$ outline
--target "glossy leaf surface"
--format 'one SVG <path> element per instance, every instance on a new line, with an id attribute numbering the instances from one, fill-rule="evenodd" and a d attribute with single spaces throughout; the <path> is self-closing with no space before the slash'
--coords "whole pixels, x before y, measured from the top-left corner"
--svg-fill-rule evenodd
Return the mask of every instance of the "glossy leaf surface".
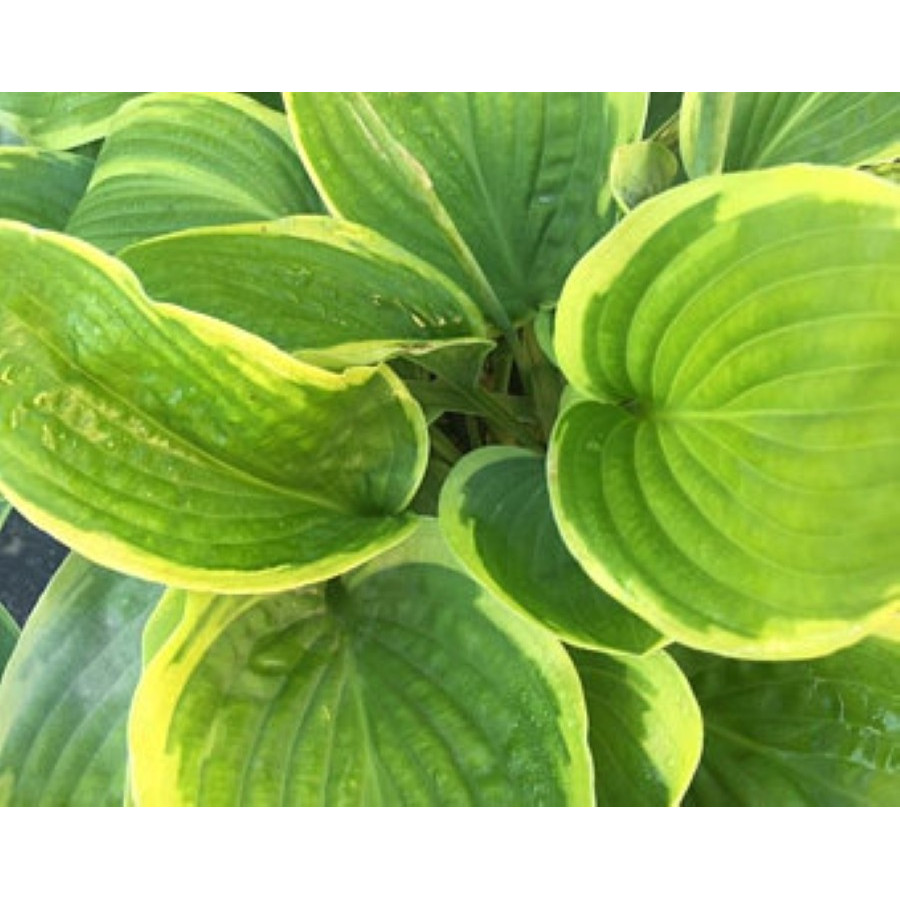
<path id="1" fill-rule="evenodd" d="M 147 293 L 156 300 L 171 302 L 231 322 L 308 361 L 335 366 L 373 362 L 404 351 L 420 351 L 454 338 L 483 335 L 485 327 L 479 311 L 461 290 L 434 269 L 367 228 L 326 217 L 305 216 L 273 223 L 198 229 L 143 242 L 126 249 L 121 257 L 136 271 Z"/>
<path id="2" fill-rule="evenodd" d="M 89 143 L 105 135 L 111 119 L 118 109 L 130 99 L 140 95 L 133 93 L 15 92 L 0 94 L 0 125 L 8 127 L 30 144 L 51 149 L 68 149 Z"/>
<path id="3" fill-rule="evenodd" d="M 131 699 L 141 671 L 141 634 L 145 621 L 163 591 L 161 586 L 122 576 L 70 554 L 52 580 L 26 623 L 0 688 L 0 806 L 122 806 L 127 761 L 126 726 Z"/>
<path id="4" fill-rule="evenodd" d="M 900 806 L 900 645 L 895 637 L 870 637 L 857 645 L 821 659 L 790 663 L 751 663 L 680 652 L 679 659 L 683 660 L 703 711 L 706 733 L 704 756 L 687 800 L 702 805 L 807 806 Z"/>
<path id="5" fill-rule="evenodd" d="M 735 94 L 730 115 L 722 116 L 722 94 L 685 94 L 683 110 L 690 109 L 698 120 L 729 124 L 725 134 L 712 128 L 704 135 L 688 133 L 691 140 L 686 166 L 691 172 L 690 160 L 708 155 L 717 157 L 724 148 L 723 164 L 726 171 L 769 167 L 795 162 L 847 165 L 890 159 L 900 154 L 900 94 L 887 92 L 857 93 L 740 92 Z"/>
<path id="6" fill-rule="evenodd" d="M 317 209 L 319 203 L 291 144 L 285 117 L 239 94 L 151 94 L 131 103 L 116 116 L 101 152 L 87 192 L 70 221 L 68 231 L 112 252 L 148 237 L 197 226 L 269 220 Z"/>
<path id="7" fill-rule="evenodd" d="M 676 664 L 664 650 L 641 658 L 625 656 L 614 657 L 574 649 L 572 653 L 583 686 L 589 721 L 589 740 L 597 774 L 595 790 L 598 806 L 673 806 L 679 803 L 690 783 L 699 762 L 703 744 L 703 721 L 690 685 Z"/>
<path id="8" fill-rule="evenodd" d="M 440 504 L 440 526 L 450 546 L 469 571 L 492 592 L 552 630 L 563 639 L 573 644 L 616 652 L 644 653 L 666 642 L 659 633 L 597 587 L 580 568 L 564 545 L 553 519 L 547 489 L 543 457 L 517 448 L 491 447 L 475 451 L 456 464 L 445 483 Z"/>
<path id="9" fill-rule="evenodd" d="M 135 800 L 144 805 L 591 805 L 592 782 L 583 705 L 576 672 L 560 646 L 542 629 L 531 626 L 488 595 L 457 568 L 431 522 L 405 544 L 339 581 L 285 594 L 241 598 L 173 592 L 166 595 L 148 632 L 152 656 L 136 695 L 129 731 Z"/>
<path id="10" fill-rule="evenodd" d="M 92 161 L 75 154 L 36 149 L 29 147 L 2 147 L 0 151 L 0 219 L 16 219 L 36 226 L 62 230 L 85 189 L 92 170 Z"/>
<path id="11" fill-rule="evenodd" d="M 645 115 L 647 94 L 523 94 L 503 93 L 357 94 L 288 94 L 286 106 L 301 153 L 327 207 L 338 215 L 371 226 L 434 265 L 463 287 L 498 326 L 529 317 L 541 303 L 554 302 L 565 276 L 579 255 L 611 224 L 613 211 L 605 180 L 614 147 L 639 138 Z"/>
<path id="12" fill-rule="evenodd" d="M 703 179 L 644 203 L 580 263 L 567 284 L 557 315 L 556 348 L 562 368 L 578 392 L 594 401 L 568 407 L 557 425 L 550 451 L 551 496 L 563 538 L 595 581 L 659 629 L 685 644 L 728 655 L 762 658 L 800 658 L 819 655 L 854 642 L 877 625 L 900 602 L 900 277 L 900 190 L 867 175 L 839 169 L 788 167 L 776 170 Z"/>
<path id="13" fill-rule="evenodd" d="M 181 586 L 234 591 L 283 588 L 328 577 L 401 540 L 413 523 L 401 512 L 413 495 L 425 465 L 426 435 L 421 413 L 390 370 L 358 368 L 339 376 L 302 364 L 263 341 L 226 324 L 175 308 L 149 303 L 132 273 L 123 264 L 72 238 L 9 224 L 0 226 L 0 268 L 16 275 L 0 283 L 0 420 L 0 484 L 5 495 L 33 522 L 87 557 L 140 577 Z"/>

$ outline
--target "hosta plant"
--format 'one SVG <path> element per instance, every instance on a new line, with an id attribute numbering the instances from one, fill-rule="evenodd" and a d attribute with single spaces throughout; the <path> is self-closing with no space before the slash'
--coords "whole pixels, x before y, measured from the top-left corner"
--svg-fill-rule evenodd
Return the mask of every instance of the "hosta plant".
<path id="1" fill-rule="evenodd" d="M 0 94 L 0 493 L 19 513 L 72 549 L 22 628 L 0 612 L 0 802 L 10 805 L 627 805 L 723 804 L 896 805 L 900 802 L 900 346 L 900 96 L 891 94 L 182 94 Z"/>

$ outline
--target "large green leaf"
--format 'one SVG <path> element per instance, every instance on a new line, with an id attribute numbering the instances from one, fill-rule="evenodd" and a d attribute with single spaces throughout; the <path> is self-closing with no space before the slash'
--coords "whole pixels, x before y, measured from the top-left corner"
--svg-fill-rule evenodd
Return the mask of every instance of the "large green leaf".
<path id="1" fill-rule="evenodd" d="M 461 285 L 500 327 L 527 318 L 542 304 L 555 302 L 562 282 L 575 260 L 611 224 L 614 210 L 604 181 L 615 146 L 639 138 L 646 110 L 647 94 L 501 93 L 357 94 L 287 93 L 286 106 L 302 156 L 326 204 L 336 214 L 371 226 L 442 270 Z"/>
<path id="2" fill-rule="evenodd" d="M 707 159 L 721 159 L 726 171 L 767 167 L 796 162 L 850 165 L 889 159 L 900 154 L 900 93 L 854 93 L 738 92 L 730 102 L 731 95 L 701 93 L 686 94 L 682 108 L 682 152 L 685 156 L 685 137 L 688 141 L 685 163 L 690 174 L 703 174 L 714 169 L 693 163 Z M 705 122 L 710 126 L 701 134 L 690 123 Z"/>
<path id="3" fill-rule="evenodd" d="M 478 309 L 454 284 L 422 261 L 365 227 L 317 216 L 306 216 L 270 223 L 197 229 L 146 241 L 126 249 L 121 257 L 133 268 L 150 296 L 223 319 L 257 334 L 305 360 L 331 367 L 379 360 L 402 351 L 421 351 L 453 338 L 484 335 L 485 327 Z"/>
<path id="4" fill-rule="evenodd" d="M 0 226 L 0 269 L 16 274 L 0 283 L 0 421 L 0 488 L 24 515 L 86 557 L 137 576 L 181 586 L 232 591 L 284 588 L 334 575 L 405 537 L 413 523 L 402 511 L 414 493 L 426 461 L 426 432 L 421 412 L 389 369 L 352 369 L 340 376 L 300 363 L 260 339 L 216 320 L 146 300 L 135 277 L 122 263 L 75 239 L 8 223 Z"/>
<path id="5" fill-rule="evenodd" d="M 706 730 L 705 749 L 697 776 L 688 795 L 688 802 L 705 805 L 899 806 L 900 800 L 900 646 L 896 637 L 870 637 L 857 645 L 820 660 L 789 663 L 753 663 L 680 652 L 703 712 Z"/>
<path id="6" fill-rule="evenodd" d="M 318 201 L 290 141 L 285 116 L 239 94 L 150 94 L 128 104 L 116 117 L 101 152 L 87 192 L 73 214 L 67 230 L 112 252 L 142 239 L 190 227 L 268 220 L 318 209 Z"/>
<path id="7" fill-rule="evenodd" d="M 556 348 L 563 370 L 579 392 L 594 401 L 570 406 L 559 420 L 551 447 L 551 495 L 561 532 L 572 552 L 596 582 L 664 632 L 689 645 L 727 655 L 790 659 L 822 654 L 860 639 L 900 600 L 900 190 L 871 176 L 846 170 L 798 166 L 699 180 L 644 203 L 580 263 L 567 284 L 557 315 Z"/>
<path id="8" fill-rule="evenodd" d="M 51 149 L 68 149 L 89 143 L 105 135 L 112 117 L 122 104 L 140 94 L 130 93 L 18 92 L 14 93 L 0 93 L 0 126 L 7 127 L 31 144 Z"/>
<path id="9" fill-rule="evenodd" d="M 546 631 L 530 625 L 487 594 L 455 567 L 434 523 L 428 523 L 405 545 L 337 581 L 285 594 L 241 598 L 169 592 L 147 630 L 151 660 L 136 693 L 129 730 L 135 800 L 144 805 L 591 805 L 593 787 L 583 702 L 575 670 L 559 644 Z"/>
<path id="10" fill-rule="evenodd" d="M 92 160 L 76 154 L 44 150 L 28 147 L 0 147 L 0 219 L 15 219 L 37 226 L 60 230 L 64 228 L 76 204 L 84 192 L 92 170 Z"/>
<path id="11" fill-rule="evenodd" d="M 163 587 L 123 576 L 93 565 L 73 554 L 63 563 L 27 621 L 0 688 L 0 806 L 122 806 L 127 760 L 126 728 L 131 699 L 141 671 L 141 635 L 146 619 L 162 593 Z"/>
<path id="12" fill-rule="evenodd" d="M 551 514 L 543 458 L 528 451 L 505 447 L 488 447 L 471 453 L 454 466 L 441 494 L 440 525 L 451 548 L 473 576 L 495 594 L 554 631 L 562 639 L 578 645 L 618 652 L 643 653 L 660 646 L 666 640 L 655 630 L 601 590 L 583 572 L 563 544 Z"/>
<path id="13" fill-rule="evenodd" d="M 0 603 L 0 676 L 2 674 L 19 636 L 19 629 L 12 617 L 4 606 Z M 0 499 L 0 527 L 2 527 L 2 521 L 5 517 L 4 504 Z"/>
<path id="14" fill-rule="evenodd" d="M 673 806 L 679 803 L 690 783 L 699 762 L 703 745 L 703 724 L 700 711 L 689 684 L 676 663 L 663 651 L 644 657 L 613 657 L 574 649 L 572 653 L 583 686 L 589 721 L 589 741 L 597 775 L 595 789 L 598 806 Z"/>

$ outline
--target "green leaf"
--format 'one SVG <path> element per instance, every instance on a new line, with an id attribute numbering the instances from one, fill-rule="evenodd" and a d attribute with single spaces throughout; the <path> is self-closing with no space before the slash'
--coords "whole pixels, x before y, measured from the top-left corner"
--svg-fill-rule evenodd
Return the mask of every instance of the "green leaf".
<path id="1" fill-rule="evenodd" d="M 679 651 L 702 709 L 706 728 L 704 756 L 686 802 L 702 805 L 805 806 L 900 806 L 900 644 L 895 638 L 874 637 L 826 658 L 794 663 L 749 663 Z"/>
<path id="2" fill-rule="evenodd" d="M 0 219 L 15 219 L 37 226 L 60 230 L 64 228 L 76 204 L 84 192 L 92 170 L 92 161 L 76 154 L 42 150 L 30 147 L 2 147 L 0 151 Z"/>
<path id="3" fill-rule="evenodd" d="M 900 154 L 900 95 L 893 93 L 852 93 L 740 92 L 735 94 L 724 157 L 725 171 L 769 167 L 795 162 L 848 165 L 887 160 Z M 721 94 L 685 94 L 685 106 L 705 114 Z M 713 131 L 710 145 L 700 135 L 693 154 L 717 156 L 722 135 Z"/>
<path id="4" fill-rule="evenodd" d="M 141 95 L 134 93 L 59 93 L 21 92 L 17 93 L 0 93 L 0 125 L 8 128 L 22 137 L 27 143 L 46 148 L 59 150 L 74 148 L 91 142 L 106 135 L 111 118 L 126 101 Z"/>
<path id="5" fill-rule="evenodd" d="M 0 495 L 0 530 L 4 525 L 6 520 L 11 510 L 10 504 Z"/>
<path id="6" fill-rule="evenodd" d="M 291 143 L 285 117 L 239 94 L 150 94 L 128 104 L 117 115 L 101 151 L 86 195 L 76 208 L 67 230 L 109 251 L 116 251 L 139 240 L 190 227 L 267 220 L 316 210 L 319 203 Z"/>
<path id="7" fill-rule="evenodd" d="M 18 639 L 19 630 L 17 625 L 5 607 L 0 602 L 0 675 L 3 674 L 4 669 Z M 8 506 L 0 499 L 0 528 L 8 511 Z"/>
<path id="8" fill-rule="evenodd" d="M 660 129 L 664 128 L 670 120 L 677 117 L 684 93 L 678 92 L 652 92 L 649 96 L 648 112 L 643 135 L 648 138 L 654 137 Z"/>
<path id="9" fill-rule="evenodd" d="M 615 146 L 639 138 L 646 110 L 646 94 L 486 93 L 373 94 L 287 93 L 286 107 L 302 157 L 330 211 L 376 229 L 449 275 L 480 304 L 485 313 L 501 328 L 530 317 L 541 304 L 555 302 L 565 276 L 579 255 L 611 224 L 614 212 L 604 181 Z"/>
<path id="10" fill-rule="evenodd" d="M 146 619 L 163 591 L 161 586 L 125 577 L 91 564 L 73 554 L 67 558 L 43 594 L 27 622 L 0 687 L 0 806 L 122 806 L 127 760 L 126 727 L 131 699 L 141 671 L 141 634 Z"/>
<path id="11" fill-rule="evenodd" d="M 552 516 L 546 482 L 544 461 L 540 456 L 517 448 L 487 447 L 469 454 L 454 467 L 441 493 L 440 524 L 448 544 L 470 573 L 492 592 L 572 644 L 615 652 L 644 653 L 663 645 L 665 638 L 601 590 L 583 573 L 562 542 Z"/>
<path id="12" fill-rule="evenodd" d="M 643 141 L 618 147 L 613 156 L 610 172 L 610 188 L 617 203 L 624 212 L 628 212 L 642 202 L 670 187 L 676 180 L 679 170 L 678 161 L 672 152 L 664 145 L 650 141 Z"/>
<path id="13" fill-rule="evenodd" d="M 593 580 L 658 628 L 684 644 L 726 655 L 760 658 L 801 658 L 823 654 L 859 640 L 900 602 L 900 406 L 900 189 L 869 176 L 848 170 L 796 166 L 762 172 L 706 178 L 672 190 L 642 205 L 580 263 L 567 284 L 557 315 L 556 349 L 562 368 L 578 392 L 594 401 L 570 406 L 557 423 L 550 450 L 551 500 L 565 542 Z"/>
<path id="14" fill-rule="evenodd" d="M 285 594 L 242 598 L 168 592 L 155 615 L 167 619 L 153 638 L 157 648 L 136 693 L 129 730 L 135 800 L 141 805 L 591 805 L 593 788 L 584 710 L 576 672 L 560 645 L 542 629 L 533 627 L 493 599 L 455 567 L 434 523 L 427 523 L 408 543 L 338 581 Z"/>
<path id="15" fill-rule="evenodd" d="M 173 307 L 149 303 L 132 273 L 122 263 L 75 239 L 8 223 L 0 227 L 0 269 L 17 275 L 0 283 L 0 422 L 0 488 L 24 515 L 86 557 L 137 576 L 186 587 L 233 591 L 281 589 L 332 576 L 405 538 L 414 522 L 402 511 L 415 492 L 427 459 L 426 427 L 420 411 L 388 368 L 352 369 L 340 376 L 300 363 L 260 339 L 218 321 Z"/>
<path id="16" fill-rule="evenodd" d="M 699 708 L 687 680 L 675 662 L 663 651 L 644 657 L 615 657 L 575 650 L 572 655 L 582 681 L 589 720 L 589 741 L 597 775 L 595 789 L 598 806 L 677 806 L 687 790 L 699 762 L 703 745 L 703 723 Z"/>
<path id="17" fill-rule="evenodd" d="M 261 336 L 305 361 L 330 367 L 376 362 L 405 351 L 422 352 L 453 338 L 484 335 L 486 329 L 479 311 L 459 288 L 425 263 L 365 227 L 317 216 L 306 216 L 270 223 L 197 229 L 142 242 L 123 251 L 122 258 L 137 274 L 149 296 L 225 320 Z"/>
<path id="18" fill-rule="evenodd" d="M 721 172 L 725 161 L 735 104 L 736 93 L 695 93 L 687 92 L 684 96 L 679 116 L 679 141 L 682 160 L 688 177 L 695 178 Z"/>

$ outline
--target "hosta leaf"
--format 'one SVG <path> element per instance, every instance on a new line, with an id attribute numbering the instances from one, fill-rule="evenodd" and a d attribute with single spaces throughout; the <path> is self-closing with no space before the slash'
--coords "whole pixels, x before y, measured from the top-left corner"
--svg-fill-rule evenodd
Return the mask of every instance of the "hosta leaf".
<path id="1" fill-rule="evenodd" d="M 197 229 L 146 241 L 126 249 L 121 257 L 133 268 L 150 296 L 223 319 L 257 334 L 305 360 L 332 367 L 373 362 L 406 350 L 423 350 L 450 339 L 484 334 L 485 326 L 477 308 L 453 283 L 411 254 L 364 227 L 319 216 L 307 216 L 270 223 Z"/>
<path id="2" fill-rule="evenodd" d="M 37 226 L 60 230 L 64 228 L 77 202 L 83 194 L 92 170 L 92 161 L 76 154 L 43 150 L 29 147 L 0 147 L 0 219 L 15 219 Z"/>
<path id="3" fill-rule="evenodd" d="M 687 92 L 684 96 L 679 115 L 679 141 L 682 160 L 688 177 L 693 178 L 721 172 L 725 161 L 735 102 L 736 93 L 695 93 Z"/>
<path id="4" fill-rule="evenodd" d="M 721 94 L 685 94 L 683 110 L 701 119 L 714 119 L 720 124 L 727 124 L 727 132 L 723 134 L 713 129 L 694 143 L 685 162 L 690 173 L 689 159 L 707 155 L 712 151 L 716 156 L 724 136 L 724 167 L 726 171 L 767 167 L 796 162 L 849 165 L 888 159 L 900 154 L 900 93 L 854 93 L 740 92 L 735 95 L 730 115 L 718 115 L 722 110 Z"/>
<path id="5" fill-rule="evenodd" d="M 21 92 L 16 93 L 0 93 L 0 126 L 6 126 L 23 138 L 27 143 L 51 149 L 68 149 L 89 143 L 105 135 L 111 119 L 121 105 L 140 94 L 132 93 L 59 93 Z"/>
<path id="6" fill-rule="evenodd" d="M 554 302 L 566 274 L 579 255 L 611 224 L 613 211 L 604 181 L 615 146 L 639 138 L 646 110 L 646 94 L 486 93 L 372 94 L 287 93 L 286 107 L 303 158 L 326 204 L 336 214 L 373 227 L 449 275 L 463 287 L 499 326 L 529 317 L 541 303 Z"/>
<path id="7" fill-rule="evenodd" d="M 613 156 L 610 172 L 610 187 L 613 195 L 622 210 L 628 212 L 645 200 L 671 186 L 678 175 L 679 167 L 677 159 L 671 151 L 662 144 L 651 141 L 643 141 L 619 146 Z"/>
<path id="8" fill-rule="evenodd" d="M 428 522 L 408 543 L 338 581 L 285 594 L 241 598 L 169 592 L 155 615 L 165 620 L 151 629 L 156 650 L 136 694 L 129 731 L 135 799 L 145 805 L 591 805 L 592 781 L 583 705 L 576 673 L 559 644 L 543 630 L 528 624 L 484 592 L 454 565 L 435 528 Z"/>
<path id="9" fill-rule="evenodd" d="M 291 144 L 285 117 L 239 94 L 150 94 L 128 104 L 116 117 L 101 151 L 87 192 L 73 214 L 68 231 L 112 252 L 147 237 L 197 226 L 267 220 L 315 210 L 319 203 Z"/>
<path id="10" fill-rule="evenodd" d="M 0 528 L 1 530 L 11 510 L 9 503 L 0 495 Z"/>
<path id="11" fill-rule="evenodd" d="M 7 662 L 18 639 L 19 629 L 12 617 L 4 606 L 0 603 L 0 675 L 2 675 Z M 8 509 L 4 512 L 3 501 L 0 501 L 0 527 Z"/>
<path id="12" fill-rule="evenodd" d="M 27 621 L 0 688 L 0 804 L 10 806 L 122 806 L 127 760 L 126 727 L 131 699 L 141 671 L 141 635 L 144 623 L 164 589 L 160 586 L 126 577 L 93 565 L 73 554 L 63 563 Z"/>
<path id="13" fill-rule="evenodd" d="M 703 744 L 703 724 L 698 706 L 687 680 L 673 660 L 663 651 L 644 657 L 613 657 L 574 649 L 572 655 L 582 681 L 589 718 L 589 740 L 597 774 L 595 790 L 598 806 L 673 806 L 679 803 L 690 783 L 699 762 Z"/>
<path id="14" fill-rule="evenodd" d="M 872 637 L 826 658 L 794 663 L 753 663 L 680 652 L 703 712 L 706 732 L 704 755 L 687 801 L 703 805 L 900 806 L 900 645 L 896 638 Z"/>
<path id="15" fill-rule="evenodd" d="M 551 629 L 564 640 L 581 646 L 628 653 L 644 653 L 666 642 L 660 634 L 596 586 L 582 571 L 562 542 L 552 516 L 547 489 L 543 458 L 527 451 L 503 446 L 476 450 L 454 466 L 442 492 L 440 508 L 440 526 L 450 546 L 469 571 L 492 592 Z"/>
<path id="16" fill-rule="evenodd" d="M 413 524 L 401 511 L 414 493 L 425 465 L 426 440 L 423 416 L 388 369 L 352 369 L 340 376 L 299 363 L 264 341 L 216 320 L 147 301 L 136 278 L 123 264 L 74 239 L 9 223 L 0 226 L 0 269 L 16 274 L 0 283 L 0 421 L 0 488 L 24 515 L 86 557 L 137 576 L 181 586 L 230 591 L 283 588 L 328 577 L 401 540 Z"/>
<path id="17" fill-rule="evenodd" d="M 795 659 L 822 654 L 858 640 L 900 602 L 900 189 L 869 176 L 848 170 L 796 166 L 756 173 L 710 177 L 670 191 L 642 205 L 581 262 L 567 284 L 557 315 L 556 348 L 563 370 L 579 392 L 595 401 L 569 406 L 557 425 L 551 448 L 551 496 L 563 537 L 574 555 L 599 584 L 661 630 L 686 644 L 726 655 Z"/>

